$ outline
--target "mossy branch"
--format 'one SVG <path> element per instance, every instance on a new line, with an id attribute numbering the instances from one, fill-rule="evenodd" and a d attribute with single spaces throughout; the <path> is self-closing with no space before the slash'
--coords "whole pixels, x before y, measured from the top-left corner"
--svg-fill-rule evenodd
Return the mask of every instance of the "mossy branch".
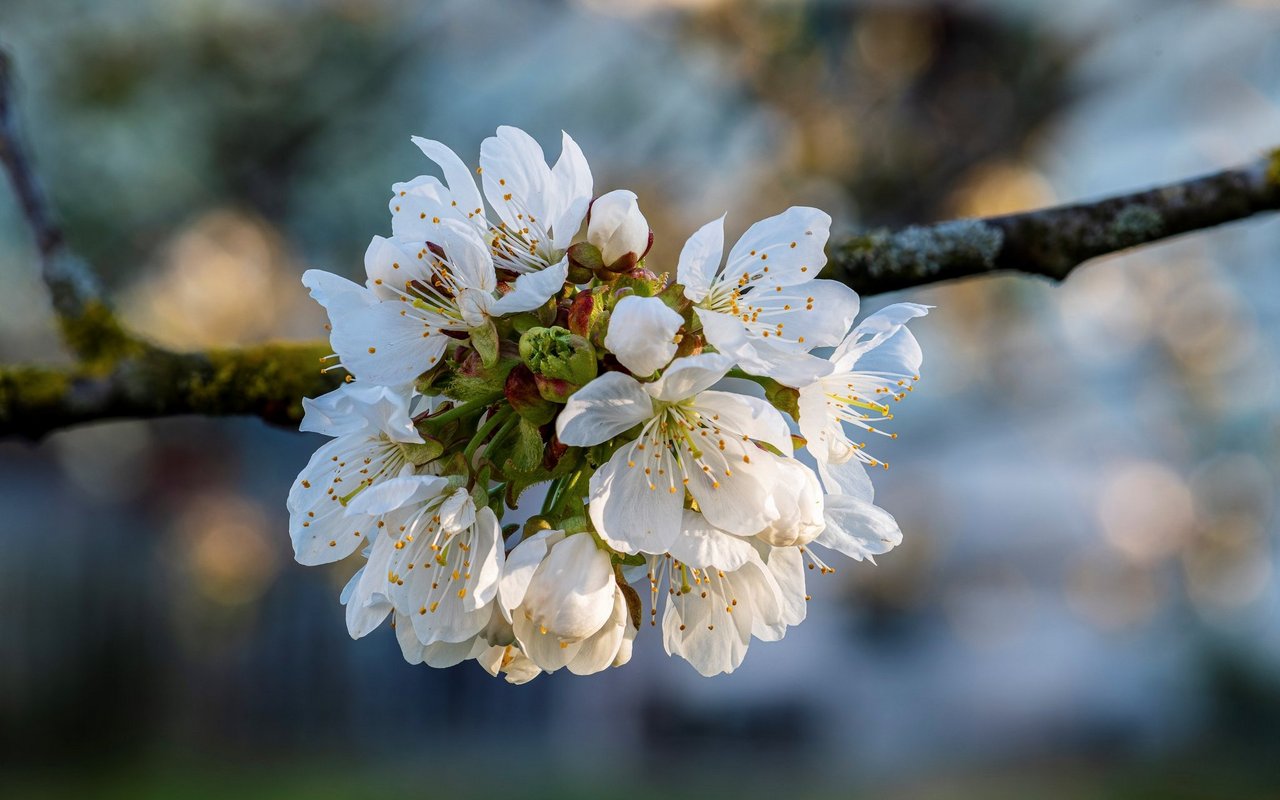
<path id="1" fill-rule="evenodd" d="M 319 358 L 330 350 L 323 344 L 270 344 L 253 347 L 181 354 L 153 348 L 119 359 L 109 371 L 35 366 L 0 367 L 0 437 L 37 439 L 54 430 L 94 421 L 130 418 L 155 418 L 189 414 L 209 416 L 255 416 L 272 423 L 296 427 L 302 416 L 301 398 L 329 392 L 342 381 L 334 374 L 320 374 Z"/>
<path id="2" fill-rule="evenodd" d="M 1136 193 L 1101 200 L 995 217 L 952 221 L 894 231 L 873 231 L 831 246 L 826 275 L 843 281 L 863 295 L 872 295 L 941 281 L 999 272 L 1013 272 L 1062 280 L 1080 264 L 1100 256 L 1280 209 L 1280 148 L 1250 165 Z"/>
<path id="3" fill-rule="evenodd" d="M 281 344 L 180 354 L 150 344 L 121 325 L 105 300 L 89 267 L 70 250 L 42 191 L 15 117 L 11 61 L 0 50 L 0 158 L 36 242 L 44 277 L 66 344 L 78 362 L 76 367 L 0 366 L 0 437 L 39 438 L 51 431 L 100 420 L 161 417 L 188 414 L 211 416 L 255 416 L 274 423 L 296 425 L 301 417 L 301 398 L 325 393 L 340 384 L 338 376 L 320 374 L 319 358 L 330 351 L 326 344 Z M 1280 153 L 1279 149 L 1253 165 L 1146 191 L 1102 200 L 1018 214 L 867 233 L 830 246 L 827 275 L 841 280 L 866 295 L 1005 270 L 1062 280 L 1078 265 L 1095 257 L 1280 208 Z"/>

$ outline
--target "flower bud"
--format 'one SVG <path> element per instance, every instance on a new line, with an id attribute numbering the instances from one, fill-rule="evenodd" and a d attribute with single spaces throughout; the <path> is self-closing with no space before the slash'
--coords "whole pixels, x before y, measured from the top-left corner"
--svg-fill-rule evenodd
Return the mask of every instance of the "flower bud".
<path id="1" fill-rule="evenodd" d="M 564 402 L 572 393 L 595 377 L 597 373 L 596 350 L 588 340 L 563 328 L 532 328 L 520 338 L 520 355 L 536 378 L 543 397 L 554 402 Z"/>
<path id="2" fill-rule="evenodd" d="M 558 410 L 556 405 L 543 398 L 533 374 L 525 364 L 517 364 L 507 376 L 504 387 L 505 397 L 518 414 L 536 425 L 542 425 L 554 418 Z"/>
<path id="3" fill-rule="evenodd" d="M 599 249 L 604 268 L 614 272 L 621 272 L 633 268 L 648 251 L 652 243 L 652 235 L 648 223 L 639 209 L 636 194 L 626 190 L 615 190 L 599 197 L 592 204 L 588 213 L 587 241 Z"/>

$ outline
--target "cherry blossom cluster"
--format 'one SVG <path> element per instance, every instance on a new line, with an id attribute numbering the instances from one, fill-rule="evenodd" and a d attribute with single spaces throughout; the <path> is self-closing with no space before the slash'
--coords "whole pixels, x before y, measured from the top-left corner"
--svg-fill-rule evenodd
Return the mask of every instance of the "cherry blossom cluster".
<path id="1" fill-rule="evenodd" d="M 741 664 L 752 639 L 777 640 L 806 615 L 806 572 L 831 572 L 816 547 L 863 561 L 892 549 L 903 537 L 893 517 L 875 505 L 867 468 L 884 464 L 865 449 L 917 379 L 922 351 L 905 325 L 928 307 L 907 303 L 890 306 L 854 326 L 859 297 L 842 283 L 819 279 L 831 219 L 818 209 L 795 207 L 755 224 L 725 253 L 723 218 L 707 223 L 686 242 L 674 268 L 645 259 L 654 237 L 633 193 L 619 190 L 595 197 L 587 161 L 568 134 L 552 167 L 535 140 L 519 129 L 504 127 L 483 142 L 475 172 L 439 141 L 413 140 L 440 171 L 392 186 L 390 238 L 375 237 L 366 251 L 364 285 L 321 271 L 307 271 L 303 282 L 329 313 L 333 368 L 346 370 L 347 384 L 326 396 L 306 400 L 302 429 L 333 437 L 314 454 L 289 493 L 290 533 L 297 560 L 307 566 L 360 558 L 363 563 L 342 592 L 349 633 L 362 638 L 390 617 L 406 660 L 443 668 L 471 659 L 515 684 L 562 668 L 583 675 L 626 663 L 643 622 L 661 627 L 663 647 L 705 675 L 731 672 Z"/>

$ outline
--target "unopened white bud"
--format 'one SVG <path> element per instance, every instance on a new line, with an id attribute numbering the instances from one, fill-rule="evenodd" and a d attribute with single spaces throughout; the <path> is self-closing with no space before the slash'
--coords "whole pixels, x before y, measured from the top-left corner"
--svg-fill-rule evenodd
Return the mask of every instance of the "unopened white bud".
<path id="1" fill-rule="evenodd" d="M 603 264 L 610 268 L 619 265 L 626 269 L 630 268 L 646 254 L 651 240 L 649 225 L 638 207 L 637 196 L 629 190 L 615 190 L 598 197 L 590 207 L 587 240 L 600 250 Z"/>

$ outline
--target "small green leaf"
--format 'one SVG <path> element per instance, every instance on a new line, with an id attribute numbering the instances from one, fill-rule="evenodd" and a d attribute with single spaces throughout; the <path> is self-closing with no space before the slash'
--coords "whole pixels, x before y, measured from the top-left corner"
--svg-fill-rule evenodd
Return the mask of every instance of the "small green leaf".
<path id="1" fill-rule="evenodd" d="M 518 428 L 511 460 L 518 471 L 527 472 L 537 469 L 542 461 L 544 447 L 539 427 L 526 419 L 521 418 Z"/>
<path id="2" fill-rule="evenodd" d="M 471 342 L 476 351 L 479 355 L 484 366 L 491 367 L 497 365 L 499 352 L 499 338 L 497 330 L 492 321 L 488 321 L 483 325 L 470 329 L 469 333 Z"/>

